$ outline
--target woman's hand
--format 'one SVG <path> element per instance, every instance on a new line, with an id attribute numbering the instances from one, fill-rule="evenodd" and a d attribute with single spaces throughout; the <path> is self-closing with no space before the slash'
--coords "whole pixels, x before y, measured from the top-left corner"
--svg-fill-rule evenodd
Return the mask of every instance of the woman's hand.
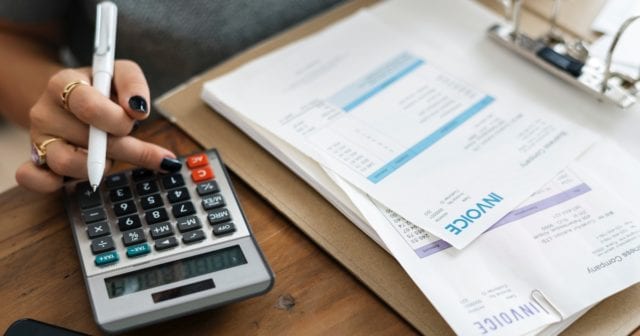
<path id="1" fill-rule="evenodd" d="M 30 111 L 30 133 L 32 142 L 40 146 L 49 139 L 59 138 L 63 141 L 51 141 L 46 144 L 46 166 L 38 166 L 32 162 L 25 163 L 16 171 L 16 179 L 21 186 L 41 192 L 52 192 L 62 187 L 64 176 L 81 179 L 87 179 L 87 148 L 90 124 L 109 133 L 107 153 L 107 159 L 124 161 L 134 165 L 161 171 L 177 171 L 182 166 L 173 153 L 166 149 L 137 139 L 128 135 L 132 130 L 136 122 L 147 118 L 149 114 L 149 89 L 140 67 L 134 62 L 123 60 L 115 61 L 114 70 L 112 99 L 103 96 L 89 85 L 77 85 L 67 96 L 68 110 L 64 106 L 61 95 L 66 86 L 70 83 L 81 80 L 90 83 L 91 68 L 63 69 L 51 77 L 44 92 Z M 110 165 L 108 161 L 106 171 Z"/>

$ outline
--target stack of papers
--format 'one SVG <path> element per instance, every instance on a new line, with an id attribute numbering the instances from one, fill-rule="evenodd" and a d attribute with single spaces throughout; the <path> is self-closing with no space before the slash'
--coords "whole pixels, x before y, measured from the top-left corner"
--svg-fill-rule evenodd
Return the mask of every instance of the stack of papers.
<path id="1" fill-rule="evenodd" d="M 388 2 L 367 11 L 362 11 L 310 37 L 258 59 L 229 74 L 204 84 L 203 99 L 291 168 L 324 195 L 368 235 L 391 253 L 456 332 L 465 335 L 557 334 L 597 302 L 638 282 L 640 273 L 640 218 L 624 200 L 640 198 L 640 164 L 611 141 L 602 140 L 596 133 L 558 116 L 554 109 L 567 107 L 541 99 L 528 90 L 515 87 L 508 75 L 491 72 L 505 66 L 485 48 L 495 47 L 488 41 L 473 55 L 466 54 L 449 39 L 485 27 L 496 18 L 470 2 L 445 0 L 434 1 L 405 0 Z M 454 16 L 474 18 L 457 26 L 445 18 Z M 413 20 L 404 13 L 421 12 L 420 20 Z M 439 32 L 419 26 L 425 22 L 440 28 Z"/>

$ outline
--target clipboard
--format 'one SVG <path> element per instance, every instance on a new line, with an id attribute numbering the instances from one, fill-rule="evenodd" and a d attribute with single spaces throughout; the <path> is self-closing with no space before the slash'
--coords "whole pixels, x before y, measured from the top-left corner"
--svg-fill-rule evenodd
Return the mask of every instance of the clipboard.
<path id="1" fill-rule="evenodd" d="M 365 235 L 315 190 L 235 126 L 218 114 L 213 112 L 200 98 L 203 83 L 226 73 L 262 55 L 308 35 L 355 12 L 361 8 L 375 4 L 376 0 L 356 0 L 343 5 L 303 23 L 262 43 L 195 77 L 156 100 L 155 107 L 167 118 L 181 128 L 203 147 L 216 147 L 225 158 L 228 167 L 268 201 L 316 243 L 331 255 L 421 333 L 432 335 L 450 335 L 454 333 L 392 256 Z M 640 285 L 636 285 L 607 299 L 595 307 L 568 328 L 562 335 L 627 335 L 640 325 Z"/>

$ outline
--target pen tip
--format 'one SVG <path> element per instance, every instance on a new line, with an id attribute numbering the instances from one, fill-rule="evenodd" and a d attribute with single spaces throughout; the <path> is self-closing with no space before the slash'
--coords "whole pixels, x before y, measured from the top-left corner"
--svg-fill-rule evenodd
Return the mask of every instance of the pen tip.
<path id="1" fill-rule="evenodd" d="M 94 192 L 98 189 L 98 185 L 97 184 L 93 184 L 95 185 L 92 185 L 93 192 Z"/>

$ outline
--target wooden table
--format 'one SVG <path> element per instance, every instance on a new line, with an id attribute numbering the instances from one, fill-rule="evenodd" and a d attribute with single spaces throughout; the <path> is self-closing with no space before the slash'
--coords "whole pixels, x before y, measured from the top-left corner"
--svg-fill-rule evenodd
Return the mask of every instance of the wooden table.
<path id="1" fill-rule="evenodd" d="M 416 334 L 415 330 L 329 256 L 321 250 L 263 199 L 232 174 L 238 196 L 257 239 L 277 277 L 274 288 L 266 295 L 135 331 L 130 334 L 150 335 L 261 334 L 265 335 L 286 334 L 370 334 L 397 335 Z M 61 194 L 41 195 L 17 187 L 0 194 L 0 333 L 15 320 L 27 317 L 91 334 L 101 334 L 92 315 L 75 246 L 63 207 Z M 187 135 L 164 120 L 155 120 L 141 127 L 136 134 L 140 138 L 160 144 L 179 154 L 187 154 L 200 149 Z"/>

